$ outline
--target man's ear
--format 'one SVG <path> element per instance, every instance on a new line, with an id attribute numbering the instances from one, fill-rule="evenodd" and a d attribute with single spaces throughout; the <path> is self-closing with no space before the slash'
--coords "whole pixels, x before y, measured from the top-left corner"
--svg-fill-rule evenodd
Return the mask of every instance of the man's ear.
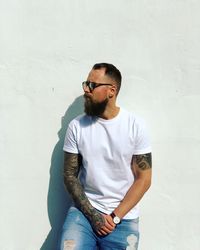
<path id="1" fill-rule="evenodd" d="M 110 89 L 109 98 L 113 98 L 111 97 L 116 96 L 116 92 L 117 90 L 115 85 L 112 85 Z"/>

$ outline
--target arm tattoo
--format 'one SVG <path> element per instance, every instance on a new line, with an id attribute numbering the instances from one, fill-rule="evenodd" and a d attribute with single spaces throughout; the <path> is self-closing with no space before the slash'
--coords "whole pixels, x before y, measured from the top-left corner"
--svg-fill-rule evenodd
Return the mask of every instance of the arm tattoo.
<path id="1" fill-rule="evenodd" d="M 141 170 L 144 170 L 152 168 L 152 158 L 151 153 L 146 153 L 148 154 L 136 155 L 134 156 L 136 161 L 136 163 Z"/>
<path id="2" fill-rule="evenodd" d="M 84 214 L 90 221 L 93 227 L 97 230 L 102 227 L 105 223 L 103 216 L 91 205 L 78 178 L 78 175 L 80 168 L 82 158 L 80 154 L 76 154 L 70 153 L 65 152 L 64 163 L 64 183 L 67 189 L 76 205 Z"/>

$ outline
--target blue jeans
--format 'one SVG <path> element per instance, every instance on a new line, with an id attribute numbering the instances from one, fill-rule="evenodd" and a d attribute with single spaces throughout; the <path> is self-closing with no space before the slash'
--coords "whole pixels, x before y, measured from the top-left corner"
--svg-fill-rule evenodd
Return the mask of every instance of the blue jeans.
<path id="1" fill-rule="evenodd" d="M 71 207 L 68 212 L 66 219 L 64 223 L 62 233 L 59 250 L 97 250 L 95 249 L 104 250 L 125 250 L 123 249 L 132 250 L 137 250 L 138 248 L 139 235 L 138 228 L 139 218 L 130 220 L 123 219 L 120 224 L 119 223 L 113 232 L 105 236 L 101 236 L 95 233 L 90 224 L 88 220 L 83 214 L 80 210 L 74 207 Z"/>

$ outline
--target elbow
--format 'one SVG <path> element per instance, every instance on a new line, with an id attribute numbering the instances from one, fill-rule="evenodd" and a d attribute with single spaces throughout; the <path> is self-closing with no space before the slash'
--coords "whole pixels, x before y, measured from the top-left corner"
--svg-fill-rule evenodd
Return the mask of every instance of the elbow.
<path id="1" fill-rule="evenodd" d="M 149 172 L 145 172 L 145 171 L 141 173 L 142 174 L 138 176 L 138 178 L 141 182 L 144 190 L 146 192 L 151 186 L 152 175 L 151 172 L 147 171 Z"/>
<path id="2" fill-rule="evenodd" d="M 150 187 L 151 185 L 151 179 L 149 178 L 138 178 L 136 181 L 138 187 L 140 187 L 143 191 L 144 194 Z"/>
<path id="3" fill-rule="evenodd" d="M 67 190 L 69 191 L 70 187 L 72 186 L 73 178 L 69 178 L 71 177 L 65 174 L 64 175 L 64 184 Z"/>
<path id="4" fill-rule="evenodd" d="M 151 179 L 147 179 L 145 180 L 144 181 L 144 186 L 146 192 L 151 186 Z"/>
<path id="5" fill-rule="evenodd" d="M 150 188 L 151 184 L 151 177 L 148 176 L 144 177 L 144 176 L 138 179 L 143 190 L 145 192 Z"/>
<path id="6" fill-rule="evenodd" d="M 67 191 L 70 193 L 73 191 L 77 184 L 77 178 L 73 176 L 69 175 L 66 175 L 65 173 L 64 178 L 64 185 Z"/>
<path id="7" fill-rule="evenodd" d="M 151 186 L 151 181 L 149 181 L 146 185 L 146 192 Z"/>

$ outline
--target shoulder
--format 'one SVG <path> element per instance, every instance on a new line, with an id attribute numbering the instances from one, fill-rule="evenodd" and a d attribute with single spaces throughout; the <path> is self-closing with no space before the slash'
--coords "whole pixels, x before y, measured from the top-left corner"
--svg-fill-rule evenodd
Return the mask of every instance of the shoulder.
<path id="1" fill-rule="evenodd" d="M 70 122 L 68 126 L 72 128 L 73 127 L 83 127 L 88 125 L 92 123 L 92 118 L 89 116 L 85 114 L 82 114 L 76 117 L 72 120 Z"/>
<path id="2" fill-rule="evenodd" d="M 131 123 L 136 126 L 140 126 L 145 124 L 145 122 L 144 118 L 143 118 L 137 114 L 133 112 L 129 111 L 125 109 L 121 108 L 121 113 L 122 119 L 126 119 Z"/>

